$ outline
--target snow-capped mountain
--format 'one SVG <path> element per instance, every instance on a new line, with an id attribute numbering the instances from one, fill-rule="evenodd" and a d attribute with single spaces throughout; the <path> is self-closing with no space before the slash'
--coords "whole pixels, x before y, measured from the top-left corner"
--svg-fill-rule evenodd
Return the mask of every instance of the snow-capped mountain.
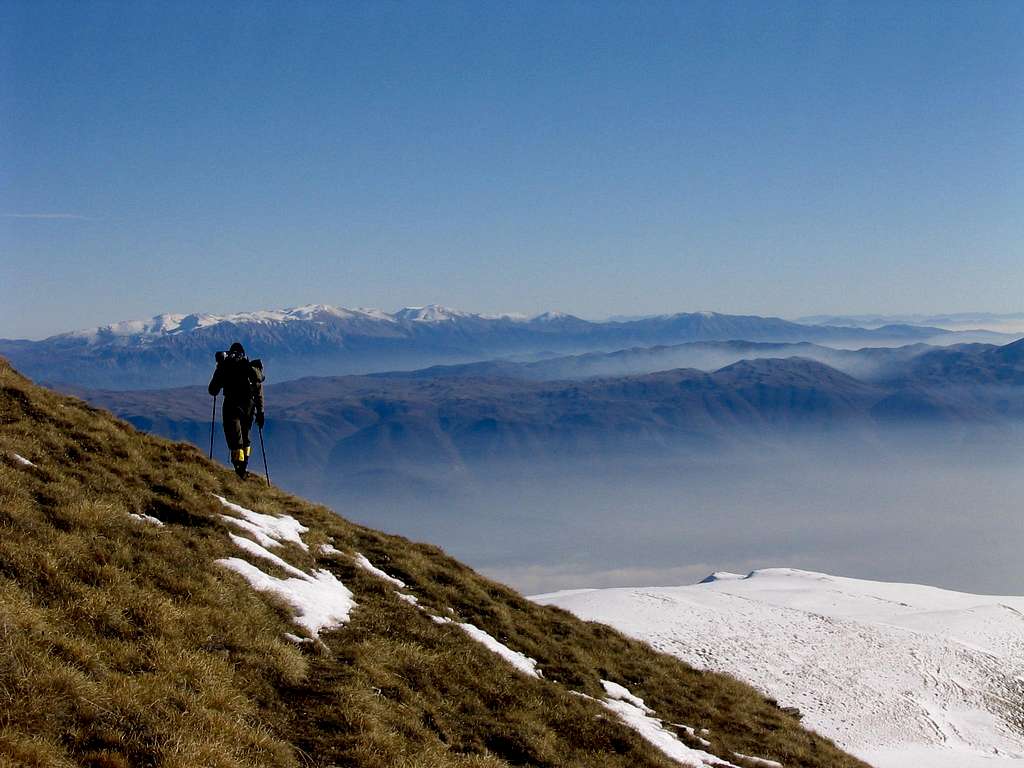
<path id="1" fill-rule="evenodd" d="M 1024 765 L 1024 597 L 975 595 L 916 585 L 867 581 L 791 569 L 767 569 L 741 575 L 718 572 L 696 586 L 576 590 L 533 597 L 538 602 L 562 607 L 584 619 L 604 622 L 702 669 L 726 672 L 754 685 L 786 706 L 799 708 L 806 724 L 878 768 L 994 768 Z"/>
<path id="2" fill-rule="evenodd" d="M 0 353 L 36 379 L 57 384 L 118 389 L 151 388 L 201 383 L 208 378 L 213 353 L 237 341 L 272 366 L 267 368 L 274 381 L 313 375 L 334 375 L 389 370 L 410 370 L 431 365 L 471 362 L 513 355 L 570 354 L 695 341 L 813 342 L 847 347 L 900 345 L 925 341 L 948 344 L 959 340 L 956 334 L 926 327 L 893 326 L 871 329 L 799 324 L 771 317 L 729 315 L 707 312 L 681 313 L 625 322 L 591 322 L 565 313 L 547 312 L 531 317 L 514 314 L 485 315 L 434 305 L 406 308 L 390 313 L 375 309 L 354 309 L 316 304 L 287 309 L 263 310 L 223 315 L 166 313 L 147 320 L 126 321 L 54 336 L 41 341 L 0 340 Z"/>
<path id="3" fill-rule="evenodd" d="M 293 308 L 242 312 L 223 315 L 196 313 L 187 315 L 170 313 L 158 315 L 148 320 L 123 321 L 107 325 L 56 335 L 53 339 L 81 339 L 97 345 L 121 338 L 144 341 L 163 336 L 178 335 L 222 324 L 241 325 L 269 325 L 290 323 L 341 324 L 357 327 L 364 323 L 397 324 L 409 322 L 445 322 L 463 318 L 484 317 L 436 305 L 404 308 L 392 314 L 376 309 L 350 309 L 322 304 L 313 304 Z"/>
<path id="4" fill-rule="evenodd" d="M 524 322 L 530 319 L 528 315 L 516 313 L 486 314 L 472 313 L 446 307 L 439 305 L 434 304 L 418 307 L 406 307 L 389 316 L 396 322 L 423 322 L 430 323 L 453 322 L 470 319 L 485 320 L 506 320 L 516 322 Z"/>

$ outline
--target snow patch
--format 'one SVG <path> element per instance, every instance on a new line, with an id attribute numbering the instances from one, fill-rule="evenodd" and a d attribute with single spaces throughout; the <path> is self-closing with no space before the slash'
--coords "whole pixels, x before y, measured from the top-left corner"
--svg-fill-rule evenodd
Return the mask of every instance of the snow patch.
<path id="1" fill-rule="evenodd" d="M 16 453 L 12 453 L 13 458 L 20 464 L 24 466 L 35 467 L 37 466 L 34 463 L 20 455 Z"/>
<path id="2" fill-rule="evenodd" d="M 350 613 L 355 604 L 352 592 L 329 571 L 318 569 L 309 575 L 266 549 L 287 541 L 295 543 L 308 552 L 308 548 L 299 535 L 309 530 L 290 516 L 277 517 L 254 512 L 214 494 L 224 506 L 243 517 L 239 518 L 221 515 L 223 519 L 241 528 L 255 537 L 257 542 L 234 534 L 228 534 L 235 545 L 254 556 L 271 562 L 290 574 L 290 578 L 276 578 L 264 572 L 247 561 L 236 557 L 218 559 L 217 563 L 243 576 L 255 590 L 278 595 L 295 610 L 294 621 L 315 637 L 321 630 L 334 628 L 348 621 Z M 296 642 L 294 634 L 285 637 Z"/>
<path id="3" fill-rule="evenodd" d="M 133 513 L 129 513 L 129 516 L 141 522 L 155 525 L 160 527 L 164 527 L 165 523 L 154 517 L 149 515 Z"/>
<path id="4" fill-rule="evenodd" d="M 243 517 L 239 518 L 221 514 L 222 519 L 245 530 L 254 536 L 259 543 L 265 547 L 276 546 L 285 542 L 293 542 L 308 552 L 308 547 L 301 538 L 301 533 L 306 533 L 309 529 L 290 516 L 275 516 L 258 513 L 236 504 L 217 494 L 212 494 L 226 507 Z"/>
<path id="5" fill-rule="evenodd" d="M 259 544 L 251 540 L 229 532 L 230 538 L 235 545 L 253 555 L 273 563 L 290 574 L 299 578 L 306 578 L 307 574 L 271 552 Z"/>
<path id="6" fill-rule="evenodd" d="M 662 721 L 652 716 L 652 710 L 645 705 L 642 699 L 631 694 L 625 687 L 610 681 L 602 680 L 601 682 L 607 695 L 606 699 L 599 701 L 603 706 L 613 712 L 627 725 L 633 729 L 643 738 L 670 758 L 692 768 L 701 768 L 705 766 L 718 766 L 722 768 L 740 768 L 706 751 L 691 748 L 686 745 L 674 734 L 665 728 Z"/>
<path id="7" fill-rule="evenodd" d="M 442 616 L 430 614 L 431 620 L 440 625 L 453 624 L 459 627 L 475 640 L 507 661 L 520 671 L 535 678 L 542 678 L 542 672 L 537 669 L 537 662 L 533 659 L 508 647 L 486 632 L 469 623 L 457 622 Z"/>
<path id="8" fill-rule="evenodd" d="M 520 671 L 536 678 L 542 677 L 542 673 L 537 668 L 537 662 L 533 659 L 506 646 L 486 632 L 468 623 L 452 622 L 455 623 L 472 638 L 503 658 Z"/>
<path id="9" fill-rule="evenodd" d="M 696 728 L 682 724 L 676 723 L 672 723 L 673 726 L 681 729 L 687 733 L 689 737 L 701 744 L 702 746 L 709 747 L 712 743 L 698 734 L 708 733 L 707 729 L 702 729 L 698 732 Z"/>
<path id="10" fill-rule="evenodd" d="M 419 606 L 418 598 L 413 595 L 405 593 L 399 592 L 395 592 L 396 596 L 406 602 L 414 606 Z"/>
<path id="11" fill-rule="evenodd" d="M 648 714 L 653 711 L 646 706 L 643 700 L 631 694 L 624 686 L 610 681 L 602 680 L 602 685 L 607 695 L 613 699 L 627 702 L 641 709 Z"/>
<path id="12" fill-rule="evenodd" d="M 335 628 L 347 622 L 351 611 L 356 605 L 352 592 L 327 570 L 318 570 L 309 575 L 303 573 L 297 577 L 281 579 L 268 575 L 247 561 L 233 557 L 218 560 L 217 563 L 243 576 L 255 590 L 278 595 L 296 611 L 293 620 L 315 637 L 322 630 Z"/>
<path id="13" fill-rule="evenodd" d="M 320 546 L 320 554 L 323 556 L 340 556 L 344 554 L 330 543 L 327 543 Z"/>
<path id="14" fill-rule="evenodd" d="M 749 756 L 738 753 L 733 753 L 735 757 L 767 768 L 783 768 L 782 764 L 778 762 L 762 758 Z"/>
<path id="15" fill-rule="evenodd" d="M 363 555 L 357 552 L 354 556 L 355 563 L 365 570 L 378 577 L 400 588 L 405 588 L 406 584 L 401 580 L 391 576 L 382 570 L 376 567 Z"/>

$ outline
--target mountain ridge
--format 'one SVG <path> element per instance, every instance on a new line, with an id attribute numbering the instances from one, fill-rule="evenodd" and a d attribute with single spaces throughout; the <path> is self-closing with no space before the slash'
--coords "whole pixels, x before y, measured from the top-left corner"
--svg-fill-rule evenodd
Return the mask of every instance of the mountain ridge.
<path id="1" fill-rule="evenodd" d="M 863 348 L 855 350 L 837 349 L 808 342 L 759 342 L 729 340 L 688 342 L 675 345 L 659 345 L 651 347 L 634 347 L 607 352 L 590 352 L 577 355 L 550 357 L 531 362 L 503 359 L 452 365 L 440 365 L 412 371 L 385 371 L 369 375 L 387 378 L 441 378 L 445 377 L 516 378 L 531 380 L 565 380 L 624 375 L 637 375 L 681 368 L 691 368 L 713 371 L 743 359 L 797 357 L 813 359 L 865 380 L 887 379 L 905 360 L 936 348 L 922 343 L 897 347 Z"/>
<path id="2" fill-rule="evenodd" d="M 592 322 L 569 315 L 546 313 L 529 318 L 514 315 L 486 316 L 435 306 L 405 309 L 391 315 L 377 310 L 352 310 L 326 305 L 311 305 L 290 310 L 263 310 L 226 316 L 166 314 L 147 321 L 130 321 L 52 337 L 40 341 L 0 340 L 0 352 L 27 374 L 44 383 L 99 388 L 134 389 L 196 384 L 207 379 L 213 353 L 238 340 L 261 356 L 283 379 L 309 375 L 344 375 L 396 369 L 409 370 L 438 364 L 470 362 L 511 355 L 549 356 L 698 341 L 812 342 L 845 346 L 884 346 L 939 340 L 952 343 L 960 337 L 942 329 L 912 326 L 887 326 L 879 329 L 802 325 L 778 318 L 714 313 L 680 313 L 625 322 Z"/>
<path id="3" fill-rule="evenodd" d="M 681 368 L 633 376 L 591 378 L 578 381 L 535 381 L 505 378 L 369 376 L 304 378 L 265 386 L 268 406 L 267 437 L 275 447 L 276 466 L 286 480 L 318 496 L 324 493 L 319 481 L 339 489 L 361 484 L 365 473 L 372 473 L 377 484 L 386 476 L 442 484 L 495 461 L 548 460 L 621 455 L 694 456 L 715 449 L 747 451 L 809 436 L 837 435 L 869 445 L 904 428 L 945 428 L 947 441 L 960 430 L 1007 430 L 1024 416 L 1024 391 L 978 386 L 967 391 L 905 382 L 865 382 L 815 360 L 794 357 L 737 362 L 713 372 Z M 202 446 L 209 443 L 209 395 L 197 387 L 154 391 L 77 391 L 80 396 L 123 417 L 139 428 Z"/>

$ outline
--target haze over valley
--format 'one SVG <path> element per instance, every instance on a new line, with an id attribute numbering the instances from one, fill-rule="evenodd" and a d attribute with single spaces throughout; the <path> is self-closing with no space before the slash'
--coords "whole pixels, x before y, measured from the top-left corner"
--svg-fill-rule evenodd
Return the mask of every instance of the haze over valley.
<path id="1" fill-rule="evenodd" d="M 366 524 L 440 543 L 475 566 L 530 593 L 585 586 L 687 583 L 720 568 L 742 571 L 777 564 L 868 578 L 910 579 L 983 593 L 1024 578 L 1018 559 L 1007 555 L 1022 541 L 1014 499 L 1023 486 L 1014 459 L 1024 450 L 1024 342 L 986 330 L 974 331 L 997 343 L 962 342 L 966 332 L 910 323 L 865 328 L 792 323 L 775 319 L 694 313 L 617 323 L 592 323 L 552 314 L 537 318 L 483 317 L 434 307 L 384 316 L 316 307 L 191 321 L 185 316 L 61 336 L 20 348 L 35 359 L 40 375 L 147 430 L 209 447 L 211 350 L 240 338 L 268 369 L 266 439 L 274 480 Z M 375 344 L 389 345 L 379 369 L 359 375 L 286 377 L 294 371 L 369 365 Z M 141 389 L 137 385 L 163 381 L 167 370 L 193 386 Z M 125 381 L 124 388 L 90 389 L 94 381 Z M 463 362 L 414 367 L 455 357 Z"/>

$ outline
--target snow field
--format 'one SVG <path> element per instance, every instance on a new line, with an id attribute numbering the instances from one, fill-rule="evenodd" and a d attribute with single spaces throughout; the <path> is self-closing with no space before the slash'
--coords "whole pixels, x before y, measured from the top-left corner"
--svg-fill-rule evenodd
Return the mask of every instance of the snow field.
<path id="1" fill-rule="evenodd" d="M 878 768 L 919 768 L 926 766 L 968 768 L 1024 768 L 1024 731 L 1019 712 L 1024 696 L 1024 598 L 973 595 L 914 585 L 871 582 L 788 569 L 768 569 L 741 576 L 717 573 L 700 584 L 682 587 L 613 589 L 567 592 L 535 597 L 537 602 L 556 604 L 585 619 L 602 621 L 698 668 L 726 672 L 748 682 L 785 705 L 799 707 L 806 724 Z"/>

